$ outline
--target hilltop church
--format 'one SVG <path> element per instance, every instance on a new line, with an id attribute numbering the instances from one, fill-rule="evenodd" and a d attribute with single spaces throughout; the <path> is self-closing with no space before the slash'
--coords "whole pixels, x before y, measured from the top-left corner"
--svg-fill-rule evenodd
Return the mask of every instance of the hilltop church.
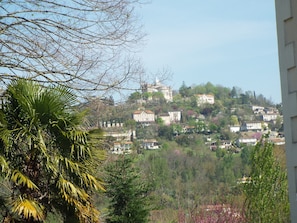
<path id="1" fill-rule="evenodd" d="M 168 102 L 172 102 L 173 100 L 172 91 L 171 87 L 163 85 L 157 78 L 154 84 L 148 84 L 146 83 L 141 85 L 142 91 L 142 93 L 149 92 L 147 93 L 160 92 L 164 95 L 164 99 Z"/>

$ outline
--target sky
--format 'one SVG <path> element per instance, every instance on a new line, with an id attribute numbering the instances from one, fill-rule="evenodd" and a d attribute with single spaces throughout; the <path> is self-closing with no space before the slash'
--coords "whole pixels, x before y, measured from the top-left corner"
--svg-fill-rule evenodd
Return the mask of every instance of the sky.
<path id="1" fill-rule="evenodd" d="M 234 86 L 239 87 L 244 91 L 254 91 L 257 95 L 261 94 L 275 103 L 281 103 L 281 95 L 279 71 L 276 26 L 274 0 L 163 0 L 153 0 L 148 4 L 143 5 L 139 10 L 139 14 L 144 25 L 144 30 L 147 35 L 145 39 L 145 44 L 140 54 L 144 66 L 147 72 L 154 73 L 167 68 L 172 74 L 172 78 L 165 83 L 177 91 L 184 81 L 187 86 L 204 84 L 208 82 L 230 88 Z"/>

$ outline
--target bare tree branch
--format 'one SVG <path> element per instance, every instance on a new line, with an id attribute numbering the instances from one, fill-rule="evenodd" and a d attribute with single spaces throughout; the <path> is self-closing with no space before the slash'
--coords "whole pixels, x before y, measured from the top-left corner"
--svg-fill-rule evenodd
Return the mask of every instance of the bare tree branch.
<path id="1" fill-rule="evenodd" d="M 135 10 L 136 5 L 141 4 L 140 0 L 59 0 L 2 0 L 0 7 L 0 81 L 6 82 L 19 77 L 31 79 L 47 83 L 56 83 L 68 86 L 78 91 L 105 91 L 109 89 L 129 88 L 128 81 L 135 80 L 134 75 L 142 71 L 132 58 L 133 51 L 141 42 L 144 35 L 141 30 Z"/>

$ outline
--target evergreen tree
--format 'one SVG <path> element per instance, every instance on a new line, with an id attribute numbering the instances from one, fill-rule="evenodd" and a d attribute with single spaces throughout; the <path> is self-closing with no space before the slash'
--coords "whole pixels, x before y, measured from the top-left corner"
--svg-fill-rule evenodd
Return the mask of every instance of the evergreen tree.
<path id="1" fill-rule="evenodd" d="M 137 170 L 134 166 L 132 158 L 126 156 L 122 156 L 115 161 L 110 164 L 106 167 L 107 175 L 106 183 L 108 184 L 106 192 L 107 197 L 110 199 L 109 208 L 109 213 L 106 220 L 107 223 L 132 223 L 139 222 L 143 223 L 148 222 L 148 217 L 150 209 L 149 207 L 148 200 L 149 199 L 148 194 L 150 191 L 150 186 L 141 179 L 140 175 Z"/>
<path id="2" fill-rule="evenodd" d="M 183 81 L 182 85 L 179 89 L 179 92 L 182 97 L 189 97 L 190 95 L 190 93 L 191 87 L 186 86 L 185 82 Z"/>
<path id="3" fill-rule="evenodd" d="M 237 98 L 238 97 L 238 93 L 235 87 L 233 85 L 232 91 L 231 89 L 230 96 L 233 98 Z"/>

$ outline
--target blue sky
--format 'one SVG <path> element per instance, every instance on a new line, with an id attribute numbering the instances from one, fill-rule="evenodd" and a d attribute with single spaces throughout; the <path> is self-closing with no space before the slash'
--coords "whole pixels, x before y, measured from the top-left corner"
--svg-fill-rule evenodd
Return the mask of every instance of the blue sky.
<path id="1" fill-rule="evenodd" d="M 209 82 L 231 88 L 234 86 L 239 87 L 245 91 L 254 91 L 277 103 L 281 102 L 281 94 L 278 61 L 276 26 L 275 17 L 275 8 L 273 0 L 247 0 L 243 1 L 237 0 L 185 0 L 181 1 L 163 0 L 152 0 L 151 3 L 142 6 L 139 13 L 144 25 L 144 30 L 147 34 L 146 39 L 146 44 L 141 51 L 140 55 L 147 72 L 156 73 L 164 68 L 168 68 L 172 73 L 172 79 L 166 83 L 174 89 L 178 89 L 183 81 L 189 86 L 193 84 L 197 85 Z"/>

